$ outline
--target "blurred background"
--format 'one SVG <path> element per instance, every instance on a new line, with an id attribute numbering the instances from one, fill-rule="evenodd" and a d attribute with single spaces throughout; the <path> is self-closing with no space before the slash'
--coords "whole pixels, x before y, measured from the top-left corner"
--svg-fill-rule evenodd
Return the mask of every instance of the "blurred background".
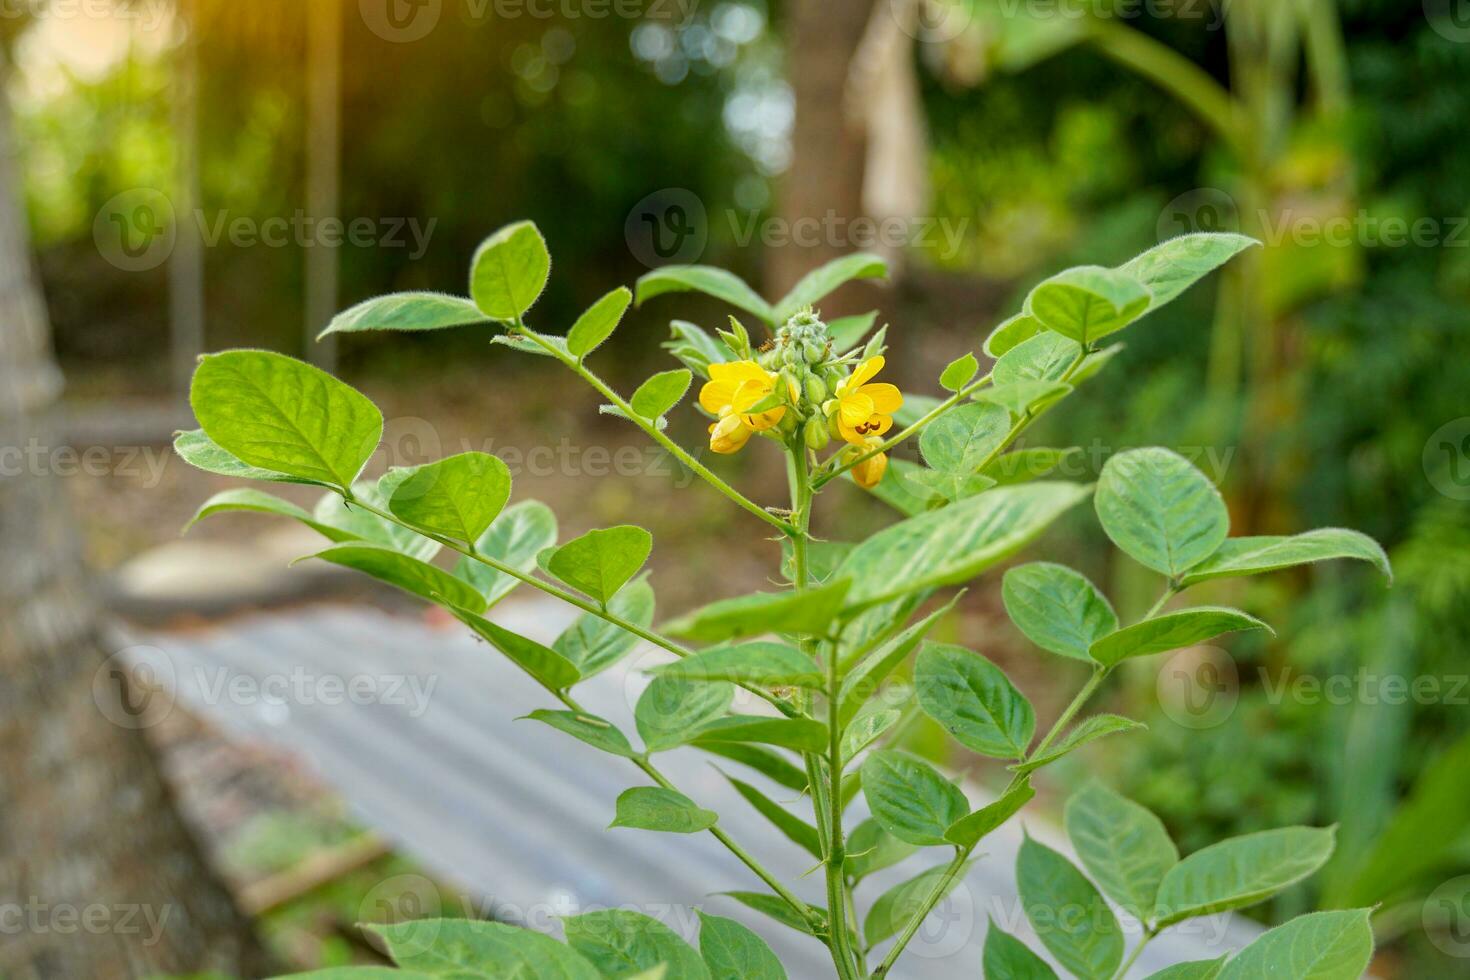
<path id="1" fill-rule="evenodd" d="M 8 0 L 0 11 L 6 69 L 0 152 L 0 310 L 0 549 L 0 908 L 63 880 L 184 910 L 154 944 L 35 928 L 6 936 L 0 975 L 148 976 L 211 969 L 230 977 L 372 959 L 350 924 L 436 877 L 364 820 L 317 761 L 184 705 L 146 719 L 151 681 L 106 667 L 125 649 L 193 635 L 239 616 L 275 616 L 288 649 L 302 609 L 369 607 L 423 620 L 408 604 L 287 562 L 312 546 L 254 517 L 225 517 L 178 536 L 200 502 L 226 484 L 173 458 L 171 432 L 192 427 L 186 383 L 198 352 L 254 345 L 313 359 L 371 394 L 389 419 L 379 469 L 476 447 L 505 457 L 524 496 L 550 503 L 566 536 L 614 522 L 652 529 L 660 617 L 765 584 L 776 548 L 549 364 L 488 343 L 483 330 L 312 340 L 337 310 L 386 291 L 461 291 L 474 246 L 501 223 L 529 217 L 545 232 L 555 265 L 533 325 L 558 333 L 601 294 L 669 261 L 724 265 L 774 299 L 814 265 L 852 250 L 883 254 L 893 275 L 837 294 L 825 316 L 876 309 L 889 326 L 888 370 L 907 392 L 930 394 L 942 365 L 979 345 L 1039 279 L 1073 263 L 1114 264 L 1183 231 L 1240 230 L 1266 243 L 1129 333 L 1125 353 L 1038 426 L 1029 444 L 1078 447 L 1063 475 L 1085 481 L 1119 448 L 1165 444 L 1187 454 L 1223 487 L 1236 535 L 1349 525 L 1382 541 L 1397 572 L 1392 589 L 1355 564 L 1218 584 L 1207 597 L 1263 615 L 1279 632 L 1134 665 L 1106 704 L 1151 726 L 1049 771 L 1039 805 L 1054 812 L 1081 778 L 1096 774 L 1160 813 L 1186 852 L 1227 835 L 1292 823 L 1339 824 L 1339 852 L 1325 872 L 1250 914 L 1271 924 L 1312 907 L 1379 905 L 1380 977 L 1470 977 L 1470 243 L 1470 6 L 1458 0 L 255 0 Z M 1045 714 L 1054 714 L 1080 683 L 1076 667 L 1033 649 L 1005 620 L 994 574 L 969 592 L 945 630 L 1003 665 Z M 620 389 L 665 366 L 671 318 L 720 327 L 729 309 L 687 293 L 634 309 L 597 366 Z M 1111 549 L 1084 508 L 1032 552 L 1083 569 L 1135 617 L 1154 599 L 1150 577 Z M 853 539 L 894 515 L 855 488 L 835 487 L 820 531 Z M 775 454 L 748 452 L 717 467 L 757 500 L 784 493 Z M 692 411 L 671 426 L 686 446 L 704 442 Z M 983 782 L 1005 778 L 980 759 L 948 758 Z M 290 728 L 257 703 L 255 723 Z M 940 751 L 920 726 L 913 747 Z"/>

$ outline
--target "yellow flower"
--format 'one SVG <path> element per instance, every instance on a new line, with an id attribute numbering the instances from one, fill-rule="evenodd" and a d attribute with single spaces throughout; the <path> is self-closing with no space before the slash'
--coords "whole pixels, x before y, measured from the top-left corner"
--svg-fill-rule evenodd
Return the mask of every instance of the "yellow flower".
<path id="1" fill-rule="evenodd" d="M 853 479 L 862 487 L 870 489 L 878 484 L 882 480 L 888 464 L 888 459 L 886 454 L 880 452 L 855 465 L 852 469 Z"/>
<path id="2" fill-rule="evenodd" d="M 884 383 L 868 383 L 883 368 L 885 361 L 882 356 L 875 356 L 860 363 L 848 378 L 839 384 L 836 391 L 836 418 L 840 435 L 851 445 L 864 445 L 870 436 L 881 436 L 891 428 L 893 423 L 892 414 L 902 406 L 902 396 L 895 385 Z"/>
<path id="3" fill-rule="evenodd" d="M 779 424 L 787 409 L 781 406 L 750 414 L 748 409 L 767 398 L 774 391 L 778 376 L 767 371 L 754 361 L 744 360 L 725 363 L 712 363 L 709 367 L 711 378 L 701 389 L 699 399 L 701 406 L 719 419 L 709 427 L 711 451 L 724 454 L 735 453 L 746 444 L 752 432 L 767 430 Z"/>

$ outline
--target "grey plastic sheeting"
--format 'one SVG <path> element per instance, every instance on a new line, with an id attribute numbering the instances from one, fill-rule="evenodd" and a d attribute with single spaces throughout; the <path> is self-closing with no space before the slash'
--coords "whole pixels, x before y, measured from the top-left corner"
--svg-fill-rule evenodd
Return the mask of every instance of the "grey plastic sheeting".
<path id="1" fill-rule="evenodd" d="M 708 834 L 677 835 L 608 828 L 619 792 L 648 782 L 635 767 L 532 720 L 515 720 L 537 707 L 561 707 L 523 673 L 455 623 L 439 627 L 362 607 L 321 606 L 232 620 L 206 632 L 130 634 L 130 654 L 189 707 L 227 730 L 279 745 L 302 757 L 348 802 L 364 825 L 377 831 L 484 915 L 558 933 L 558 917 L 610 906 L 632 907 L 653 915 L 691 939 L 697 934 L 696 907 L 743 920 L 767 937 L 796 980 L 833 976 L 824 946 L 755 914 L 719 892 L 763 889 L 751 872 Z M 890 976 L 939 980 L 979 978 L 984 933 L 991 920 L 1040 949 L 1015 896 L 1014 865 L 1023 830 L 1051 846 L 1069 851 L 1059 831 L 1029 811 L 984 840 L 978 860 L 959 888 L 932 913 Z M 721 815 L 721 826 L 811 903 L 824 904 L 821 873 L 791 881 L 814 864 L 810 855 L 781 837 L 737 795 L 704 753 L 687 749 L 658 754 L 657 763 L 680 790 Z M 1214 958 L 1249 943 L 1260 927 L 1234 916 L 1220 915 L 1175 927 L 1154 940 L 1129 975 L 1138 978 L 1179 961 Z M 578 686 L 578 701 L 633 735 L 632 708 L 648 679 L 645 669 L 669 659 L 662 651 L 642 647 L 617 667 Z M 508 600 L 493 611 L 500 624 L 547 644 L 573 620 L 572 611 L 551 599 Z M 858 898 L 864 906 L 892 885 L 948 860 L 948 850 L 928 849 L 862 883 Z M 792 793 L 743 771 L 777 800 L 792 802 Z M 741 691 L 736 710 L 756 712 L 765 705 Z M 983 788 L 968 785 L 972 807 L 989 801 Z M 861 796 L 851 806 L 849 827 L 865 814 Z M 1132 947 L 1139 927 L 1120 912 Z M 392 895 L 403 882 L 385 882 L 379 894 Z M 421 910 L 434 913 L 432 894 Z"/>

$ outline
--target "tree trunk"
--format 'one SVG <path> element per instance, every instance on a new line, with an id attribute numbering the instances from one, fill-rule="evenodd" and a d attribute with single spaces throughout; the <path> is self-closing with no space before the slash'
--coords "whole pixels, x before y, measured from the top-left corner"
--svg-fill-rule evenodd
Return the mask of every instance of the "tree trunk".
<path id="1" fill-rule="evenodd" d="M 780 189 L 778 209 L 791 241 L 768 251 L 767 282 L 771 295 L 783 295 L 801 276 L 818 265 L 852 251 L 850 221 L 863 214 L 866 137 L 860 120 L 848 111 L 846 96 L 852 60 L 860 45 L 874 7 L 874 0 L 795 0 L 788 6 L 788 74 L 795 101 L 791 164 Z M 856 312 L 851 301 L 823 313 Z"/>
<path id="2" fill-rule="evenodd" d="M 61 379 L 51 357 L 46 312 L 30 265 L 7 110 L 0 99 L 0 453 L 0 709 L 0 974 L 9 980 L 104 979 L 216 970 L 243 977 L 259 977 L 268 967 L 262 949 L 183 822 L 145 740 L 143 717 L 131 711 L 146 698 L 115 672 L 97 628 L 95 590 L 87 580 L 64 488 L 38 449 L 58 445 L 55 409 Z"/>

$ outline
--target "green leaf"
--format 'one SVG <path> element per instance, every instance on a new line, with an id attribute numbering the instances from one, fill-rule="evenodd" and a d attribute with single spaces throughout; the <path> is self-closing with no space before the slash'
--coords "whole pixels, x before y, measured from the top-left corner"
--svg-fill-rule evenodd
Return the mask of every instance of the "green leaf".
<path id="1" fill-rule="evenodd" d="M 820 689 L 824 682 L 823 673 L 810 656 L 788 645 L 763 640 L 705 649 L 685 658 L 655 669 L 656 674 L 701 681 L 727 681 L 771 687 L 789 686 Z"/>
<path id="2" fill-rule="evenodd" d="M 921 431 L 920 448 L 926 462 L 936 470 L 973 474 L 1002 444 L 1011 426 L 1010 414 L 999 406 L 982 403 L 968 403 L 959 406 L 931 422 Z"/>
<path id="3" fill-rule="evenodd" d="M 729 891 L 720 893 L 739 902 L 747 907 L 759 912 L 792 929 L 810 936 L 816 935 L 809 921 L 784 900 L 778 896 L 760 892 L 738 891 Z M 820 910 L 808 905 L 803 908 L 806 913 L 813 915 L 825 923 L 826 915 Z"/>
<path id="4" fill-rule="evenodd" d="M 865 655 L 845 676 L 839 690 L 839 720 L 844 726 L 854 717 L 861 705 L 873 696 L 896 667 L 906 659 L 938 621 L 953 609 L 955 600 L 951 600 L 921 620 L 880 645 Z"/>
<path id="5" fill-rule="evenodd" d="M 908 880 L 890 888 L 876 899 L 864 919 L 863 927 L 865 943 L 870 947 L 897 934 L 913 916 L 921 911 L 936 888 L 943 884 L 941 899 L 953 891 L 973 862 L 967 862 L 954 876 L 948 876 L 949 863 L 931 868 Z"/>
<path id="6" fill-rule="evenodd" d="M 822 859 L 822 848 L 816 828 L 797 817 L 750 784 L 726 775 L 727 779 L 741 796 L 755 809 L 775 826 L 783 835 L 818 859 Z"/>
<path id="7" fill-rule="evenodd" d="M 623 909 L 608 909 L 565 918 L 566 943 L 592 963 L 605 979 L 628 978 L 664 964 L 671 980 L 709 980 L 710 974 L 699 954 L 668 927 L 643 914 Z"/>
<path id="8" fill-rule="evenodd" d="M 797 792 L 805 792 L 808 786 L 806 773 L 774 750 L 747 743 L 727 743 L 714 742 L 696 745 L 700 750 L 741 764 L 761 773 L 778 785 Z"/>
<path id="9" fill-rule="evenodd" d="M 678 319 L 671 321 L 671 339 L 660 344 L 698 375 L 705 378 L 709 377 L 709 364 L 722 363 L 735 359 L 733 353 L 722 343 L 699 326 Z"/>
<path id="10" fill-rule="evenodd" d="M 186 531 L 205 518 L 221 513 L 236 512 L 253 512 L 285 517 L 296 520 L 333 541 L 340 542 L 355 539 L 355 535 L 334 526 L 316 521 L 313 516 L 298 506 L 274 495 L 249 488 L 237 488 L 216 493 L 203 504 L 185 527 Z"/>
<path id="11" fill-rule="evenodd" d="M 1220 493 L 1206 476 L 1181 456 L 1164 448 L 1153 447 L 1125 451 L 1112 456 L 1102 468 L 1096 492 L 1095 507 L 1104 531 L 1117 546 L 1140 563 L 1171 578 L 1177 578 L 1216 552 L 1229 534 L 1229 515 Z"/>
<path id="12" fill-rule="evenodd" d="M 553 642 L 553 648 L 578 668 L 584 680 L 611 667 L 636 648 L 640 637 L 593 613 L 585 613 Z M 640 579 L 618 592 L 607 604 L 607 612 L 644 629 L 650 627 L 654 617 L 655 597 L 652 589 L 645 579 Z"/>
<path id="13" fill-rule="evenodd" d="M 885 602 L 914 591 L 962 582 L 1020 549 L 1040 534 L 1056 518 L 1090 494 L 1089 487 L 1054 482 L 1038 482 L 1020 486 L 997 488 L 937 511 L 911 518 L 882 530 L 854 548 L 836 574 L 854 580 L 848 598 L 849 606 L 860 608 Z"/>
<path id="14" fill-rule="evenodd" d="M 1040 478 L 1058 467 L 1081 450 L 1076 446 L 1062 449 L 1038 447 L 1019 450 L 1001 455 L 981 470 L 981 474 L 994 480 L 999 485 L 1009 485 L 1027 482 Z"/>
<path id="15" fill-rule="evenodd" d="M 635 285 L 635 303 L 640 306 L 649 299 L 666 293 L 692 290 L 705 293 L 755 315 L 769 325 L 776 326 L 774 309 L 741 279 L 732 273 L 715 267 L 696 265 L 667 265 L 654 270 L 641 277 Z"/>
<path id="16" fill-rule="evenodd" d="M 969 475 L 955 471 L 925 470 L 904 473 L 904 477 L 913 487 L 916 495 L 922 495 L 929 499 L 939 498 L 948 501 L 958 501 L 981 493 L 995 485 L 993 480 L 980 475 Z"/>
<path id="17" fill-rule="evenodd" d="M 284 355 L 258 350 L 234 350 L 203 357 L 194 375 L 189 400 L 205 434 L 224 451 L 253 466 L 345 489 L 350 487 L 377 446 L 383 430 L 383 415 L 365 396 L 320 369 Z"/>
<path id="18" fill-rule="evenodd" d="M 1144 980 L 1216 980 L 1227 959 L 1223 956 L 1217 959 L 1205 961 L 1192 961 L 1176 964 L 1150 975 Z"/>
<path id="19" fill-rule="evenodd" d="M 901 840 L 888 833 L 877 821 L 869 818 L 859 824 L 848 837 L 844 866 L 845 874 L 856 881 L 900 862 L 917 851 L 917 846 Z"/>
<path id="20" fill-rule="evenodd" d="M 559 353 L 570 357 L 564 338 L 538 333 L 526 328 L 514 334 L 497 334 L 491 338 L 491 343 L 509 347 L 519 352 L 545 357 L 554 357 Z"/>
<path id="21" fill-rule="evenodd" d="M 488 319 L 470 299 L 437 292 L 416 291 L 397 293 L 373 298 L 360 303 L 336 315 L 327 327 L 318 334 L 318 340 L 330 334 L 383 330 L 388 331 L 426 331 L 484 323 Z"/>
<path id="22" fill-rule="evenodd" d="M 1336 835 L 1334 827 L 1284 827 L 1223 840 L 1193 853 L 1170 869 L 1159 888 L 1154 914 L 1161 926 L 1171 926 L 1179 921 L 1257 904 L 1314 872 L 1331 857 Z"/>
<path id="23" fill-rule="evenodd" d="M 1036 286 L 1026 300 L 1024 309 L 1047 329 L 1087 345 L 1125 327 L 1149 309 L 1151 295 L 1143 285 L 1126 273 L 1095 266 L 1084 266 L 1063 271 Z"/>
<path id="24" fill-rule="evenodd" d="M 763 939 L 742 924 L 732 919 L 708 914 L 699 910 L 701 926 L 699 938 L 700 952 L 713 980 L 787 980 L 787 974 L 776 956 Z"/>
<path id="25" fill-rule="evenodd" d="M 1094 780 L 1070 798 L 1065 808 L 1064 819 L 1067 834 L 1083 865 L 1104 893 L 1141 922 L 1151 918 L 1160 884 L 1167 872 L 1179 862 L 1178 851 L 1161 821 L 1148 809 L 1117 794 Z"/>
<path id="26" fill-rule="evenodd" d="M 1387 555 L 1375 540 L 1359 532 L 1341 528 L 1323 528 L 1291 536 L 1264 536 L 1227 538 L 1216 551 L 1182 578 L 1182 585 L 1187 586 L 1213 579 L 1259 574 L 1304 564 L 1333 559 L 1356 559 L 1371 562 L 1391 583 L 1392 573 Z"/>
<path id="27" fill-rule="evenodd" d="M 1022 759 L 1034 733 L 1035 719 L 1031 704 L 1014 686 L 1001 670 L 984 657 L 960 646 L 930 643 L 925 645 L 916 659 L 914 681 L 919 704 L 924 711 L 962 744 L 983 755 L 1005 759 Z"/>
<path id="28" fill-rule="evenodd" d="M 993 380 L 996 386 L 1004 386 L 1022 382 L 1060 382 L 1082 352 L 1082 348 L 1075 340 L 1047 331 L 1025 341 L 1000 357 L 993 369 Z"/>
<path id="29" fill-rule="evenodd" d="M 842 354 L 856 347 L 873 327 L 877 318 L 877 311 L 871 311 L 867 313 L 837 318 L 827 324 L 832 346 L 832 353 L 838 355 Z"/>
<path id="30" fill-rule="evenodd" d="M 777 718 L 749 715 L 732 715 L 712 721 L 689 735 L 701 744 L 716 742 L 750 742 L 774 745 L 803 752 L 821 752 L 827 747 L 827 729 L 822 723 L 807 718 Z"/>
<path id="31" fill-rule="evenodd" d="M 1247 834 L 1210 845 L 1185 858 L 1166 873 L 1157 895 L 1155 915 L 1160 926 L 1218 912 L 1245 907 L 1261 901 L 1312 874 L 1326 862 L 1334 849 L 1335 828 L 1290 827 Z"/>
<path id="32" fill-rule="evenodd" d="M 599 980 L 600 974 L 587 960 L 551 937 L 537 932 L 500 923 L 467 919 L 418 919 L 386 925 L 369 924 L 362 927 L 381 936 L 390 954 L 402 969 L 420 971 L 423 976 L 454 977 L 458 980 L 502 980 L 508 976 L 555 977 L 559 980 Z M 392 976 L 405 977 L 400 971 Z"/>
<path id="33" fill-rule="evenodd" d="M 344 967 L 332 967 L 285 975 L 285 980 L 435 980 L 433 974 L 379 966 L 346 966 Z"/>
<path id="34" fill-rule="evenodd" d="M 531 221 L 521 221 L 502 227 L 483 242 L 476 251 L 471 263 L 470 294 L 478 308 L 492 319 L 507 322 L 517 322 L 535 302 L 547 284 L 550 268 L 550 258 L 543 236 Z"/>
<path id="35" fill-rule="evenodd" d="M 1015 315 L 998 325 L 988 336 L 983 346 L 984 353 L 993 358 L 999 358 L 1026 340 L 1038 334 L 1045 329 L 1035 317 L 1023 312 Z"/>
<path id="36" fill-rule="evenodd" d="M 1034 797 L 1035 793 L 1028 780 L 1024 780 L 991 803 L 957 820 L 947 828 L 945 835 L 947 840 L 959 847 L 972 848 L 986 836 L 1001 826 L 1018 812 Z"/>
<path id="37" fill-rule="evenodd" d="M 1190 646 L 1229 632 L 1258 629 L 1274 632 L 1266 623 L 1241 611 L 1225 607 L 1195 607 L 1166 613 L 1114 632 L 1094 642 L 1088 652 L 1095 662 L 1112 667 L 1121 661 Z"/>
<path id="38" fill-rule="evenodd" d="M 889 691 L 883 698 L 870 701 L 863 705 L 843 731 L 840 744 L 840 752 L 845 764 L 899 721 L 903 714 L 898 705 L 909 698 L 907 694 L 900 700 Z"/>
<path id="39" fill-rule="evenodd" d="M 1047 963 L 1022 942 L 999 928 L 992 919 L 987 930 L 983 953 L 983 971 L 985 980 L 1058 980 L 1056 973 Z"/>
<path id="40" fill-rule="evenodd" d="M 579 317 L 568 333 L 566 343 L 568 353 L 580 361 L 609 338 L 618 326 L 632 299 L 632 293 L 625 287 L 618 287 L 601 298 Z"/>
<path id="41" fill-rule="evenodd" d="M 600 602 L 606 603 L 645 563 L 651 551 L 652 539 L 648 531 L 633 525 L 622 525 L 610 528 L 590 531 L 558 548 L 548 558 L 544 567 L 556 578 Z"/>
<path id="42" fill-rule="evenodd" d="M 484 597 L 463 582 L 435 566 L 401 553 L 388 546 L 368 541 L 359 541 L 335 545 L 308 557 L 316 558 L 356 570 L 434 603 L 446 603 L 473 611 L 483 611 Z"/>
<path id="43" fill-rule="evenodd" d="M 322 481 L 302 478 L 278 471 L 252 466 L 243 462 L 220 447 L 200 429 L 176 432 L 173 444 L 175 452 L 186 462 L 199 469 L 222 476 L 319 486 L 330 486 Z"/>
<path id="44" fill-rule="evenodd" d="M 551 691 L 561 691 L 571 687 L 582 678 L 577 667 L 553 650 L 535 641 L 505 629 L 480 616 L 461 608 L 450 608 L 451 612 L 481 637 Z"/>
<path id="45" fill-rule="evenodd" d="M 887 264 L 881 257 L 866 253 L 855 253 L 832 260 L 806 274 L 777 305 L 773 317 L 773 325 L 780 326 L 803 307 L 814 305 L 840 286 L 855 279 L 884 278 L 887 274 Z"/>
<path id="46" fill-rule="evenodd" d="M 1063 737 L 1046 750 L 1022 763 L 1008 767 L 1018 773 L 1030 773 L 1064 756 L 1086 744 L 1109 735 L 1148 727 L 1143 724 L 1115 714 L 1101 714 L 1089 717 L 1076 725 Z"/>
<path id="47" fill-rule="evenodd" d="M 1024 380 L 981 388 L 972 396 L 976 401 L 993 404 L 1005 408 L 1012 416 L 1037 415 L 1074 390 L 1070 384 L 1054 381 Z"/>
<path id="48" fill-rule="evenodd" d="M 777 593 L 758 593 L 714 602 L 666 624 L 665 632 L 700 641 L 714 642 L 775 632 L 824 635 L 841 609 L 851 583 L 843 579 L 817 588 Z"/>
<path id="49" fill-rule="evenodd" d="M 538 501 L 526 500 L 511 505 L 501 512 L 474 543 L 476 552 L 525 573 L 529 573 L 536 568 L 536 554 L 554 545 L 557 537 L 557 522 L 553 511 Z M 455 566 L 454 574 L 477 588 L 485 597 L 488 605 L 492 606 L 511 592 L 520 583 L 517 579 L 470 557 L 462 557 Z"/>
<path id="50" fill-rule="evenodd" d="M 524 717 L 539 721 L 574 737 L 602 751 L 627 758 L 634 758 L 638 755 L 632 748 L 626 736 L 614 725 L 598 716 L 566 710 L 537 709 Z"/>
<path id="51" fill-rule="evenodd" d="M 1111 977 L 1121 962 L 1124 949 L 1124 938 L 1116 917 L 1093 885 L 1067 858 L 1027 836 L 1021 846 L 1017 861 L 1017 878 L 1021 901 L 1028 919 L 1045 946 L 1065 968 L 1080 977 Z"/>
<path id="52" fill-rule="evenodd" d="M 661 787 L 632 787 L 620 794 L 616 802 L 616 816 L 609 828 L 623 827 L 653 831 L 685 834 L 703 831 L 715 825 L 719 816 L 712 811 L 700 808 L 689 798 L 675 791 Z"/>
<path id="53" fill-rule="evenodd" d="M 692 373 L 687 369 L 676 369 L 655 374 L 640 385 L 629 401 L 634 412 L 645 419 L 657 419 L 676 406 L 688 390 L 692 381 Z"/>
<path id="54" fill-rule="evenodd" d="M 727 713 L 734 694 L 733 684 L 696 682 L 674 677 L 659 676 L 644 690 L 635 707 L 635 725 L 649 753 L 673 748 L 693 738 L 699 730 Z"/>
<path id="55" fill-rule="evenodd" d="M 1298 917 L 1263 934 L 1228 962 L 1218 975 L 1221 980 L 1252 980 L 1263 977 L 1289 977 L 1293 980 L 1358 980 L 1367 969 L 1373 953 L 1374 943 L 1369 908 L 1311 913 Z"/>
<path id="56" fill-rule="evenodd" d="M 503 509 L 511 490 L 511 476 L 505 463 L 496 456 L 480 452 L 466 452 L 410 469 L 394 491 L 388 502 L 389 509 L 401 519 L 415 527 L 469 543 L 477 541 Z"/>
<path id="57" fill-rule="evenodd" d="M 1227 233 L 1199 233 L 1184 235 L 1167 241 L 1141 254 L 1120 267 L 1118 271 L 1140 282 L 1152 295 L 1149 313 L 1172 301 L 1200 279 L 1224 264 L 1243 250 L 1259 243 L 1245 236 Z"/>
<path id="58" fill-rule="evenodd" d="M 866 758 L 861 769 L 863 791 L 874 819 L 893 836 L 912 844 L 942 846 L 948 843 L 945 834 L 948 828 L 969 812 L 968 801 L 960 790 L 925 762 L 891 750 L 875 750 Z"/>
<path id="59" fill-rule="evenodd" d="M 1059 564 L 1035 562 L 1008 569 L 1002 580 L 1002 599 L 1008 615 L 1024 635 L 1042 649 L 1077 660 L 1092 662 L 1088 651 L 1094 642 L 1118 629 L 1118 619 L 1111 605 L 1093 583 L 1080 573 Z"/>
<path id="60" fill-rule="evenodd" d="M 979 367 L 978 362 L 973 353 L 967 353 L 946 366 L 939 379 L 940 385 L 946 390 L 957 392 L 970 382 L 978 372 Z"/>

